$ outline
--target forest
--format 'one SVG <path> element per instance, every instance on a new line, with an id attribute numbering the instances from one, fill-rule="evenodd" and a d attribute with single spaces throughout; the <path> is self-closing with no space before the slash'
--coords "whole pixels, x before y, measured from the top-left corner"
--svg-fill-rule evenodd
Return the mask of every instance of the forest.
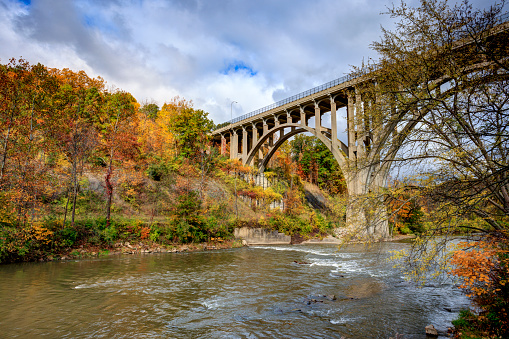
<path id="1" fill-rule="evenodd" d="M 247 224 L 277 229 L 288 234 L 326 235 L 341 220 L 341 211 L 324 210 L 316 211 L 304 203 L 303 182 L 307 181 L 320 186 L 333 197 L 345 192 L 344 179 L 328 149 L 315 138 L 302 135 L 284 145 L 274 158 L 265 176 L 274 184 L 265 189 L 256 186 L 249 179 L 257 170 L 220 155 L 218 148 L 211 145 L 208 134 L 215 126 L 203 110 L 193 108 L 192 102 L 178 97 L 169 99 L 161 108 L 154 102 L 139 103 L 129 92 L 108 87 L 102 77 L 91 78 L 81 71 L 51 69 L 40 64 L 32 65 L 22 59 L 12 60 L 0 68 L 1 125 L 0 196 L 1 201 L 0 262 L 38 260 L 75 252 L 76 247 L 109 248 L 118 242 L 145 241 L 165 245 L 232 240 L 233 228 Z M 269 208 L 270 202 L 285 200 L 285 210 Z"/>

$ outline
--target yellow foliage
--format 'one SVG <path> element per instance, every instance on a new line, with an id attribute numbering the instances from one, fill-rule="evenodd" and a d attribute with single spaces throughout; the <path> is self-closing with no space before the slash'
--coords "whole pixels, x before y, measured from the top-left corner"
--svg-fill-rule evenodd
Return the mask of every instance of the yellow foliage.
<path id="1" fill-rule="evenodd" d="M 41 225 L 37 223 L 33 223 L 35 224 L 32 224 L 30 232 L 33 237 L 37 240 L 45 244 L 49 244 L 51 242 L 51 238 L 53 234 L 54 233 Z"/>

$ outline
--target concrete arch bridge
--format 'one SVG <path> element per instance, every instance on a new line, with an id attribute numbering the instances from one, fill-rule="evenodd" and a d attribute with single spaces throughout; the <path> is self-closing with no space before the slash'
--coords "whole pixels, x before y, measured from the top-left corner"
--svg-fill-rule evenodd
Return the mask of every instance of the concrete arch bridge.
<path id="1" fill-rule="evenodd" d="M 264 170 L 274 153 L 286 140 L 299 133 L 310 133 L 323 142 L 331 152 L 345 175 L 349 195 L 353 198 L 385 186 L 392 161 L 409 130 L 414 129 L 428 111 L 426 107 L 419 107 L 411 102 L 403 107 L 396 107 L 386 114 L 383 125 L 378 122 L 379 117 L 369 115 L 369 108 L 377 99 L 363 94 L 362 88 L 376 83 L 374 73 L 345 76 L 229 121 L 227 125 L 212 132 L 212 137 L 216 145 L 221 145 L 221 151 L 224 155 L 228 144 L 230 159 L 239 159 L 245 164 L 258 167 L 260 171 Z M 377 211 L 366 211 L 364 207 L 352 205 L 347 210 L 347 223 L 360 225 L 369 222 L 368 233 L 385 237 L 388 233 L 388 228 L 385 207 L 381 206 Z M 492 36 L 508 46 L 509 24 L 505 14 L 503 22 L 493 30 Z M 346 144 L 338 139 L 338 111 L 342 108 L 346 108 Z M 480 70 L 493 69 L 493 64 L 482 60 L 472 60 L 468 72 L 476 72 Z M 438 92 L 443 84 L 447 84 L 452 78 L 444 74 L 437 74 L 433 80 Z M 473 40 L 461 40 L 455 47 L 460 53 L 474 45 Z M 330 128 L 323 126 L 323 114 L 330 114 Z M 449 94 L 445 91 L 439 94 L 445 98 Z M 381 154 L 383 148 L 385 153 Z"/>

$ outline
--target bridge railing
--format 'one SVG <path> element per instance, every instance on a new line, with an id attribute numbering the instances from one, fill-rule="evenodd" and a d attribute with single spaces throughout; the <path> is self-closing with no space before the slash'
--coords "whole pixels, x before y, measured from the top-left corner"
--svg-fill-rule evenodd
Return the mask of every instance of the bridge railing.
<path id="1" fill-rule="evenodd" d="M 352 73 L 328 82 L 319 86 L 313 88 L 295 95 L 266 106 L 257 110 L 248 113 L 228 121 L 225 123 L 232 124 L 259 114 L 292 102 L 297 100 L 333 87 L 338 85 L 349 81 L 363 75 L 359 73 Z"/>
<path id="2" fill-rule="evenodd" d="M 349 74 L 313 88 L 295 95 L 266 106 L 238 117 L 237 117 L 222 124 L 221 125 L 233 124 L 248 118 L 284 105 L 308 96 L 322 91 L 331 88 L 340 84 L 345 83 L 368 73 L 368 70 L 361 71 Z M 509 11 L 499 15 L 496 19 L 497 23 L 501 24 L 509 20 Z M 468 35 L 466 31 L 461 30 L 457 32 L 456 39 L 460 39 Z"/>

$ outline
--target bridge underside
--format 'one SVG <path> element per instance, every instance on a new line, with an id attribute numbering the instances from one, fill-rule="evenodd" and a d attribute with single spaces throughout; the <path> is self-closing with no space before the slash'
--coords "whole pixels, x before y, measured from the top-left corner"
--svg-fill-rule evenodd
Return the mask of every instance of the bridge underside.
<path id="1" fill-rule="evenodd" d="M 239 159 L 244 164 L 254 166 L 263 171 L 276 150 L 287 140 L 298 133 L 309 133 L 315 136 L 327 146 L 344 172 L 346 172 L 348 161 L 355 161 L 365 147 L 370 143 L 369 134 L 361 132 L 358 121 L 364 118 L 360 112 L 363 104 L 359 95 L 356 95 L 353 84 L 342 84 L 323 92 L 274 109 L 227 126 L 213 133 L 214 140 L 217 145 L 221 145 L 221 153 L 226 154 L 228 148 L 230 159 Z M 348 146 L 338 139 L 337 122 L 337 110 L 346 106 L 347 114 L 347 124 Z M 331 128 L 327 128 L 322 125 L 322 116 L 329 112 L 331 116 Z M 314 124 L 309 123 L 314 117 Z"/>

